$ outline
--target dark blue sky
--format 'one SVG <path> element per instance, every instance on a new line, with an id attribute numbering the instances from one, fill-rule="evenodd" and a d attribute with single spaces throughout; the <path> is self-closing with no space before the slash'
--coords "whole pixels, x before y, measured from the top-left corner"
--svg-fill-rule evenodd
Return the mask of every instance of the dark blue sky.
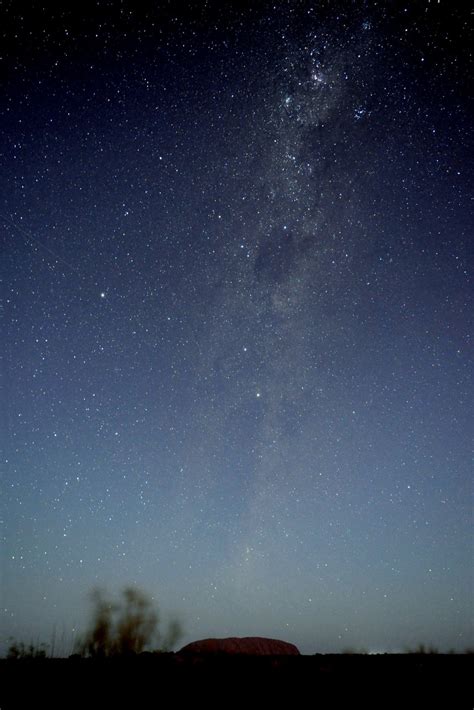
<path id="1" fill-rule="evenodd" d="M 180 615 L 189 641 L 202 636 L 267 635 L 295 642 L 303 652 L 334 651 L 349 647 L 396 651 L 423 642 L 461 650 L 474 643 L 472 617 L 472 484 L 469 453 L 472 424 L 472 292 L 468 279 L 472 251 L 472 138 L 467 89 L 469 71 L 468 14 L 446 2 L 270 3 L 145 3 L 101 2 L 75 9 L 7 2 L 2 10 L 4 31 L 1 170 L 4 297 L 3 493 L 5 526 L 1 578 L 5 636 L 48 641 L 55 626 L 67 651 L 87 620 L 89 590 L 99 584 L 114 592 L 130 582 L 153 595 L 163 612 Z"/>

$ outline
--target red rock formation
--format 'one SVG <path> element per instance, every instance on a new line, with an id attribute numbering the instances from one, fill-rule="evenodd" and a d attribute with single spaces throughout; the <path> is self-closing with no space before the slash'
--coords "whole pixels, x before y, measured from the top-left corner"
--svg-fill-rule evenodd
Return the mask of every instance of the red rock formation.
<path id="1" fill-rule="evenodd" d="M 190 643 L 180 649 L 179 653 L 194 654 L 234 654 L 259 655 L 299 655 L 299 651 L 295 645 L 279 640 L 257 637 L 246 637 L 242 638 L 234 637 L 235 638 L 215 639 L 204 639 Z"/>

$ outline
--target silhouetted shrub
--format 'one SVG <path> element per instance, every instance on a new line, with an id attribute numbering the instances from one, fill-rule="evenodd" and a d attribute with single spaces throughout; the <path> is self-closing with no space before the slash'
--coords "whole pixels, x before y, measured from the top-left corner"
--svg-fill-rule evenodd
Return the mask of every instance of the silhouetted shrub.
<path id="1" fill-rule="evenodd" d="M 118 655 L 128 655 L 141 653 L 153 644 L 160 644 L 160 648 L 164 650 L 170 650 L 182 636 L 182 630 L 179 621 L 172 620 L 162 638 L 158 631 L 159 615 L 148 596 L 139 590 L 132 587 L 127 587 L 122 590 L 121 600 L 117 603 L 111 601 L 101 589 L 95 589 L 91 596 L 93 607 L 91 625 L 85 636 L 78 646 L 78 651 L 84 655 L 95 657 L 104 657 Z"/>
<path id="2" fill-rule="evenodd" d="M 166 632 L 163 638 L 161 645 L 161 650 L 165 652 L 171 652 L 183 635 L 183 631 L 182 627 L 180 623 L 177 619 L 173 619 L 169 624 Z"/>
<path id="3" fill-rule="evenodd" d="M 427 647 L 422 643 L 421 643 L 415 648 L 417 649 L 408 649 L 407 648 L 406 653 L 411 654 L 421 654 L 419 655 L 428 654 L 438 654 L 439 650 L 433 646 L 429 646 Z"/>
<path id="4" fill-rule="evenodd" d="M 11 660 L 36 659 L 46 658 L 46 645 L 44 644 L 35 645 L 31 643 L 28 645 L 22 642 L 15 641 L 12 637 L 8 640 L 11 642 L 7 652 L 7 658 Z"/>

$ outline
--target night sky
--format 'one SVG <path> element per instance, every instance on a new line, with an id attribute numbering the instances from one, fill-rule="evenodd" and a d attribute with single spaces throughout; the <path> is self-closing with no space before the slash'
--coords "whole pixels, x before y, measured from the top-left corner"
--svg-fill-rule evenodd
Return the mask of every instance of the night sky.
<path id="1" fill-rule="evenodd" d="M 183 642 L 209 636 L 264 635 L 288 640 L 307 653 L 339 651 L 347 647 L 396 651 L 422 643 L 461 650 L 473 644 L 472 489 L 469 448 L 472 422 L 472 293 L 467 276 L 473 255 L 471 197 L 472 136 L 467 87 L 470 70 L 467 11 L 457 2 L 193 2 L 109 2 L 52 4 L 9 1 L 2 6 L 1 193 L 0 203 L 4 277 L 2 434 L 4 539 L 1 568 L 2 637 L 49 641 L 54 628 L 67 653 L 88 619 L 88 592 L 99 584 L 114 593 L 131 583 L 154 597 L 164 615 L 178 614 L 186 631 Z"/>

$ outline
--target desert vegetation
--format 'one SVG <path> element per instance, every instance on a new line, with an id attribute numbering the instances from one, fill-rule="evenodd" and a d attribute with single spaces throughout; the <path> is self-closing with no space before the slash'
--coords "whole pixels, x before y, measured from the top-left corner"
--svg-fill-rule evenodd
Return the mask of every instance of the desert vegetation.
<path id="1" fill-rule="evenodd" d="M 164 651 L 171 651 L 182 636 L 182 628 L 178 619 L 172 619 L 163 633 L 160 629 L 160 614 L 150 597 L 140 590 L 133 587 L 125 587 L 117 600 L 112 599 L 104 590 L 96 589 L 91 593 L 92 611 L 90 626 L 76 645 L 76 653 L 83 656 L 98 657 L 121 656 L 141 653 L 147 650 Z"/>
<path id="2" fill-rule="evenodd" d="M 141 590 L 132 586 L 125 586 L 115 598 L 102 588 L 94 588 L 89 595 L 91 606 L 89 625 L 65 655 L 80 658 L 114 658 L 133 656 L 147 652 L 157 654 L 174 651 L 183 634 L 183 627 L 177 618 L 171 618 L 165 626 L 158 608 L 151 597 Z M 10 637 L 6 656 L 7 660 L 35 660 L 55 657 L 55 639 L 56 633 L 54 629 L 52 644 L 33 642 L 26 643 Z M 391 655 L 460 655 L 463 651 L 440 650 L 434 646 L 420 642 L 415 648 L 406 648 L 402 653 Z M 366 648 L 347 647 L 340 651 L 340 656 L 365 656 L 370 655 Z M 464 654 L 473 655 L 474 649 L 466 648 Z"/>

